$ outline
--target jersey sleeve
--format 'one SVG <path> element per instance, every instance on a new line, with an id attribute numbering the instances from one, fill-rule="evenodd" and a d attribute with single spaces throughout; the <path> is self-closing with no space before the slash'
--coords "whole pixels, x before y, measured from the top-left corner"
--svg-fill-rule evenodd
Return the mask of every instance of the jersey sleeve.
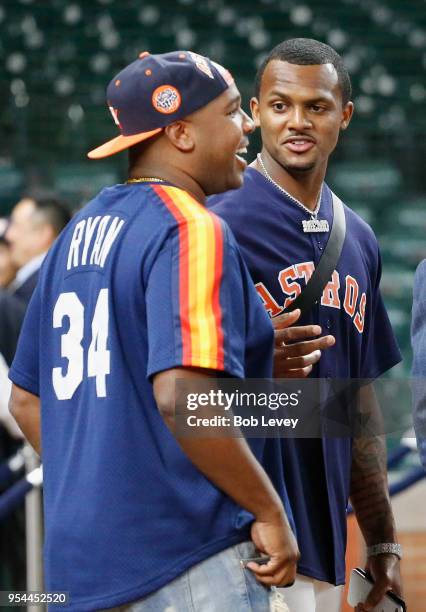
<path id="1" fill-rule="evenodd" d="M 39 396 L 39 348 L 41 305 L 40 290 L 40 283 L 36 288 L 29 303 L 19 338 L 16 353 L 11 367 L 9 371 L 9 377 L 12 382 L 35 395 Z"/>
<path id="2" fill-rule="evenodd" d="M 401 361 L 402 357 L 386 310 L 380 290 L 381 270 L 381 259 L 379 250 L 377 245 L 377 256 L 376 273 L 372 280 L 372 285 L 371 308 L 366 321 L 366 328 L 364 332 L 365 341 L 362 353 L 362 363 L 361 378 L 368 379 L 374 379 L 378 377 Z"/>
<path id="3" fill-rule="evenodd" d="M 200 215 L 180 220 L 178 226 L 173 229 L 150 271 L 146 287 L 146 304 L 149 354 L 148 361 L 148 376 L 178 366 L 205 368 L 223 372 L 233 376 L 244 377 L 246 326 L 245 296 L 242 261 L 230 231 L 226 224 L 215 215 L 206 211 Z"/>

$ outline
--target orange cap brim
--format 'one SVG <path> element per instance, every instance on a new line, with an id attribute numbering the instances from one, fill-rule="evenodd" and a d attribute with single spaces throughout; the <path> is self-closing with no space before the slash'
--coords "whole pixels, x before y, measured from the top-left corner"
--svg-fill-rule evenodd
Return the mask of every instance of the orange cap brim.
<path id="1" fill-rule="evenodd" d="M 90 151 L 87 155 L 90 159 L 99 159 L 110 156 L 116 153 L 120 152 L 161 132 L 163 128 L 158 128 L 149 132 L 145 132 L 129 136 L 125 136 L 121 135 L 109 141 Z"/>

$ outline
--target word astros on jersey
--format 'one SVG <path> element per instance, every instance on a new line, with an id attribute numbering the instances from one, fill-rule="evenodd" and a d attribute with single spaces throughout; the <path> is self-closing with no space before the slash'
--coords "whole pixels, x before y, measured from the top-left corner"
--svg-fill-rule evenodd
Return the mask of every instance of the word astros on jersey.
<path id="1" fill-rule="evenodd" d="M 89 217 L 80 221 L 75 226 L 69 249 L 67 263 L 67 270 L 80 266 L 98 265 L 103 269 L 107 257 L 113 244 L 125 222 L 124 220 L 117 216 L 112 218 L 111 215 L 99 216 L 93 217 Z"/>
<path id="2" fill-rule="evenodd" d="M 269 314 L 272 318 L 278 315 L 292 303 L 301 292 L 302 288 L 298 281 L 303 279 L 307 283 L 315 269 L 314 263 L 310 261 L 292 265 L 280 271 L 278 275 L 279 284 L 283 293 L 286 297 L 283 305 L 278 304 L 266 286 L 261 282 L 256 283 L 256 288 Z M 361 293 L 357 280 L 350 275 L 346 275 L 344 282 L 344 290 L 343 309 L 353 320 L 355 327 L 359 333 L 363 334 L 367 299 L 365 292 Z M 342 308 L 340 292 L 341 286 L 340 273 L 334 269 L 331 279 L 324 288 L 320 304 L 324 306 L 338 309 Z"/>

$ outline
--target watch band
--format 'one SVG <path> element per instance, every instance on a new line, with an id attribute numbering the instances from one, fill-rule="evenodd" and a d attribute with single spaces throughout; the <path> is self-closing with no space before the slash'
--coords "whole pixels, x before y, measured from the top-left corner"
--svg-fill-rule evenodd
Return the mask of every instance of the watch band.
<path id="1" fill-rule="evenodd" d="M 397 543 L 381 543 L 367 547 L 367 557 L 373 556 L 381 554 L 394 554 L 400 559 L 402 559 L 402 546 Z"/>

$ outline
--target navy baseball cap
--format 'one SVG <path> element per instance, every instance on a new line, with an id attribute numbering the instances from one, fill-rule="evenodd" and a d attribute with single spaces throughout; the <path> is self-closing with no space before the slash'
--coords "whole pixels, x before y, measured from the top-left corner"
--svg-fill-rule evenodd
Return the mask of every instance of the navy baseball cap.
<path id="1" fill-rule="evenodd" d="M 205 57 L 190 51 L 175 51 L 169 53 L 152 55 L 148 52 L 141 53 L 138 59 L 127 66 L 113 78 L 107 89 L 107 100 L 109 109 L 121 134 L 117 137 L 90 151 L 88 157 L 94 159 L 110 156 L 157 134 L 166 126 L 187 116 L 206 105 L 225 91 L 235 81 L 226 69 Z"/>

